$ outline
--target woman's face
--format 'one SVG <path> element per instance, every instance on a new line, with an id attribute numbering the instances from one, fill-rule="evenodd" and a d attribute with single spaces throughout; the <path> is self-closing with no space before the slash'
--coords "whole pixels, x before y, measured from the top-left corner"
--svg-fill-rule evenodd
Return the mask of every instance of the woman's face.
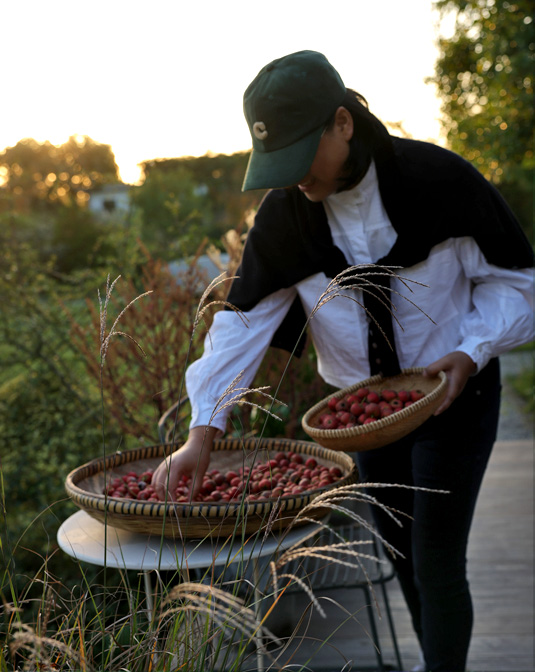
<path id="1" fill-rule="evenodd" d="M 315 157 L 307 175 L 297 184 L 298 189 L 312 202 L 321 202 L 328 196 L 336 192 L 339 186 L 338 180 L 342 175 L 344 166 L 349 154 L 349 141 L 353 134 L 353 119 L 345 107 L 339 107 L 336 113 L 334 126 L 329 130 L 325 131 L 320 141 Z"/>

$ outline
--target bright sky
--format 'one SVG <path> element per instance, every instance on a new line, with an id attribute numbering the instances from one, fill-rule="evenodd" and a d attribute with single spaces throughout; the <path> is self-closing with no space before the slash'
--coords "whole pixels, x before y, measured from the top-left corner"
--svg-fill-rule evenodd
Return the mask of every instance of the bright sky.
<path id="1" fill-rule="evenodd" d="M 341 75 L 346 85 L 361 92 L 368 99 L 371 110 L 385 122 L 400 122 L 413 137 L 440 142 L 439 105 L 433 85 L 423 83 L 434 72 L 437 15 L 432 12 L 432 0 L 306 0 L 104 0 L 85 2 L 54 2 L 50 0 L 4 0 L 0 4 L 3 68 L 0 90 L 0 151 L 26 137 L 61 145 L 72 134 L 89 135 L 93 140 L 112 145 L 123 181 L 132 183 L 139 180 L 138 162 L 156 158 L 236 152 L 252 146 L 242 110 L 242 93 L 266 62 L 301 49 L 322 51 Z"/>

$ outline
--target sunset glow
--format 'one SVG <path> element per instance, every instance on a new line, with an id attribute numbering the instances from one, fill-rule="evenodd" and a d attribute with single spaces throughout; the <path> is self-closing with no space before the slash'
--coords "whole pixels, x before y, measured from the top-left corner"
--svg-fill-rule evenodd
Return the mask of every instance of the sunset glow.
<path id="1" fill-rule="evenodd" d="M 242 93 L 261 67 L 274 58 L 303 49 L 321 50 L 339 71 L 346 85 L 361 92 L 368 99 L 371 110 L 385 122 L 401 122 L 405 130 L 416 138 L 440 142 L 439 104 L 433 86 L 423 81 L 432 74 L 436 57 L 435 38 L 436 17 L 432 12 L 432 0 L 385 0 L 377 4 L 366 0 L 343 0 L 335 5 L 274 0 L 267 5 L 238 0 L 187 3 L 182 0 L 156 0 L 150 3 L 118 0 L 97 0 L 88 4 L 62 4 L 42 1 L 6 3 L 0 11 L 4 54 L 9 56 L 9 66 L 4 70 L 0 108 L 0 151 L 26 137 L 61 145 L 72 134 L 88 135 L 95 141 L 112 145 L 123 181 L 133 183 L 140 179 L 138 164 L 148 159 L 212 153 L 230 153 L 250 149 L 250 139 L 242 111 Z"/>

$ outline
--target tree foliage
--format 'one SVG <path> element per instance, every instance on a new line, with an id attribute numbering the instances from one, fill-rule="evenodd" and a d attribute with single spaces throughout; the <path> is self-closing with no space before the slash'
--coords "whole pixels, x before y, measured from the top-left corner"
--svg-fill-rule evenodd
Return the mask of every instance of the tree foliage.
<path id="1" fill-rule="evenodd" d="M 431 79 L 436 85 L 441 98 L 445 129 L 450 147 L 473 163 L 487 178 L 498 185 L 525 226 L 529 225 L 533 213 L 530 205 L 535 162 L 533 153 L 534 111 L 533 104 L 535 45 L 533 14 L 533 3 L 529 0 L 440 0 L 434 4 L 444 14 L 452 11 L 455 16 L 455 30 L 452 38 L 440 38 L 439 45 L 441 54 L 435 66 L 435 76 Z"/>
<path id="2" fill-rule="evenodd" d="M 139 190 L 140 195 L 146 190 L 148 195 L 151 183 L 161 184 L 172 197 L 166 200 L 170 206 L 178 194 L 178 203 L 187 198 L 187 190 L 180 184 L 185 182 L 184 177 L 191 181 L 198 196 L 197 205 L 200 216 L 198 220 L 199 233 L 209 237 L 212 242 L 216 241 L 230 229 L 240 228 L 248 212 L 258 205 L 264 192 L 242 192 L 241 188 L 249 156 L 245 151 L 229 155 L 207 155 L 199 157 L 186 157 L 148 161 L 141 164 L 146 181 Z M 182 207 L 178 214 L 182 213 L 182 221 L 188 212 L 188 208 Z M 200 239 L 197 235 L 196 243 L 200 244 Z M 157 224 L 157 220 L 153 219 L 152 225 Z M 136 194 L 136 202 L 141 197 Z"/>
<path id="3" fill-rule="evenodd" d="M 215 235 L 211 227 L 211 203 L 205 192 L 201 189 L 189 170 L 185 166 L 177 165 L 170 170 L 153 170 L 148 173 L 143 184 L 132 191 L 132 203 L 141 216 L 141 239 L 150 251 L 165 260 L 179 259 L 194 254 L 197 247 L 205 236 Z"/>
<path id="4" fill-rule="evenodd" d="M 76 509 L 65 497 L 64 480 L 70 470 L 102 454 L 102 410 L 97 386 L 88 384 L 82 359 L 69 339 L 69 326 L 61 307 L 62 300 L 69 300 L 76 309 L 76 294 L 83 291 L 83 283 L 59 284 L 54 276 L 52 264 L 42 264 L 36 250 L 25 243 L 12 242 L 2 247 L 2 228 L 0 228 L 0 245 L 3 251 L 0 261 L 0 294 L 1 298 L 0 346 L 0 593 L 6 593 L 5 570 L 22 586 L 39 570 L 45 558 L 57 549 L 55 534 L 60 522 Z M 120 444 L 120 434 L 106 420 L 105 427 L 108 440 L 114 447 Z"/>
<path id="5" fill-rule="evenodd" d="M 3 183 L 2 193 L 3 209 L 11 208 L 19 212 L 28 212 L 46 204 L 83 205 L 89 199 L 87 191 L 108 182 L 118 182 L 118 168 L 110 146 L 96 142 L 87 136 L 72 135 L 66 143 L 56 146 L 47 141 L 42 143 L 30 138 L 24 139 L 0 153 L 0 177 Z"/>

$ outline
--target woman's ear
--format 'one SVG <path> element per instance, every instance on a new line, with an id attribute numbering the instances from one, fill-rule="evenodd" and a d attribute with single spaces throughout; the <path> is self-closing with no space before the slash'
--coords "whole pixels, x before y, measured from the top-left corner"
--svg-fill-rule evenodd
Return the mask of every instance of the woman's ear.
<path id="1" fill-rule="evenodd" d="M 354 127 L 352 116 L 346 107 L 340 106 L 335 113 L 335 121 L 334 128 L 340 133 L 342 138 L 346 141 L 349 141 L 353 137 Z"/>

